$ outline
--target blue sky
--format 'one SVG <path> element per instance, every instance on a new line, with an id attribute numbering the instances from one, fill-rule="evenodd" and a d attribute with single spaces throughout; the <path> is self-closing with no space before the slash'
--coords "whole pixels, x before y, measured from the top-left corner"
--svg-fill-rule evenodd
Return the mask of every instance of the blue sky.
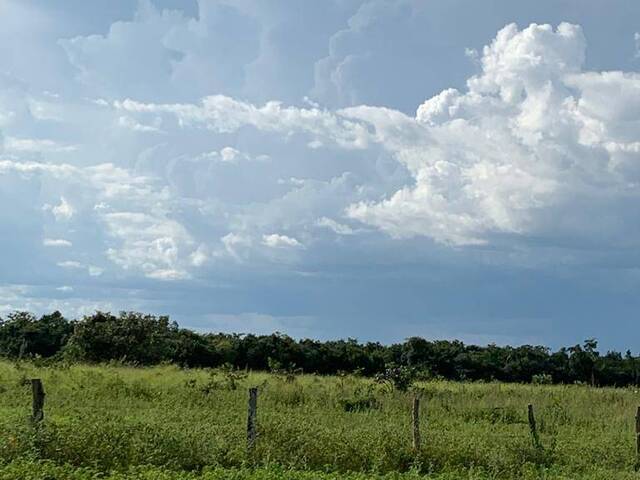
<path id="1" fill-rule="evenodd" d="M 542 343 L 556 347 L 596 336 L 605 347 L 634 350 L 639 335 L 640 239 L 640 3 L 635 1 L 553 0 L 534 2 L 451 0 L 205 0 L 87 1 L 0 0 L 0 315 L 19 308 L 43 313 L 57 308 L 72 318 L 97 310 L 137 310 L 170 315 L 183 326 L 203 330 L 268 333 L 276 330 L 300 337 L 397 341 L 413 335 L 488 343 Z"/>

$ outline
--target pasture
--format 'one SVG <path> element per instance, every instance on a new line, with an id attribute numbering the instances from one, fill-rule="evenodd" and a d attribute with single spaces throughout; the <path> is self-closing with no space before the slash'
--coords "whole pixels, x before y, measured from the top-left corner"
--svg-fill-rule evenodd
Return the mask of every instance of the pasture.
<path id="1" fill-rule="evenodd" d="M 554 386 L 484 383 L 422 382 L 405 393 L 362 377 L 248 373 L 225 370 L 182 370 L 172 365 L 140 368 L 120 366 L 49 365 L 2 362 L 0 368 L 0 479 L 21 478 L 38 480 L 67 479 L 217 479 L 254 480 L 283 478 L 292 480 L 385 478 L 392 479 L 615 479 L 640 478 L 636 471 L 635 413 L 640 401 L 640 393 L 634 389 L 593 388 L 580 385 Z M 253 451 L 247 449 L 247 389 L 258 386 L 257 437 Z M 44 421 L 34 425 L 31 420 L 31 378 L 42 378 L 46 394 Z M 417 451 L 412 444 L 412 403 L 415 393 L 421 397 L 420 428 L 422 443 Z M 527 404 L 534 405 L 540 445 L 533 442 L 527 418 Z"/>

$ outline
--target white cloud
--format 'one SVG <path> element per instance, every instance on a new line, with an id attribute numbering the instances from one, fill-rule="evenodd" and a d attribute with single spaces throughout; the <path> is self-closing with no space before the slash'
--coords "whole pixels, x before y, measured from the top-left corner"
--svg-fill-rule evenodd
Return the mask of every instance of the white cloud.
<path id="1" fill-rule="evenodd" d="M 162 269 L 152 268 L 146 275 L 147 277 L 158 280 L 169 281 L 183 280 L 189 278 L 189 274 L 184 270 L 166 269 Z"/>
<path id="2" fill-rule="evenodd" d="M 200 267 L 206 264 L 210 257 L 207 246 L 202 243 L 190 256 L 190 261 L 192 265 L 196 267 Z"/>
<path id="3" fill-rule="evenodd" d="M 112 23 L 105 34 L 83 35 L 57 41 L 76 71 L 76 77 L 85 89 L 99 92 L 103 96 L 121 94 L 143 98 L 153 95 L 174 98 L 200 96 L 212 91 L 241 91 L 246 73 L 246 65 L 259 53 L 259 27 L 252 15 L 243 15 L 233 3 L 199 2 L 197 19 L 186 15 L 179 9 L 157 9 L 150 0 L 138 2 L 138 7 L 133 17 Z"/>
<path id="4" fill-rule="evenodd" d="M 158 126 L 150 125 L 146 125 L 138 122 L 132 118 L 127 116 L 120 116 L 118 119 L 118 125 L 123 128 L 131 130 L 135 132 L 146 132 L 161 133 L 162 131 Z"/>
<path id="5" fill-rule="evenodd" d="M 101 268 L 96 266 L 90 265 L 86 268 L 90 276 L 95 277 L 103 275 L 104 269 Z"/>
<path id="6" fill-rule="evenodd" d="M 246 258 L 247 253 L 252 244 L 252 239 L 248 236 L 232 232 L 231 232 L 220 239 L 227 253 L 237 260 L 241 261 Z"/>
<path id="7" fill-rule="evenodd" d="M 60 202 L 58 205 L 51 207 L 51 211 L 55 217 L 57 221 L 64 221 L 69 220 L 74 216 L 75 210 L 71 204 L 67 201 L 65 197 L 60 197 Z"/>
<path id="8" fill-rule="evenodd" d="M 536 25 L 520 30 L 511 24 L 500 31 L 492 43 L 477 53 L 478 74 L 468 79 L 466 88 L 448 88 L 418 106 L 415 116 L 396 109 L 363 105 L 331 110 L 322 102 L 340 106 L 375 97 L 361 92 L 372 76 L 357 75 L 380 67 L 375 61 L 390 53 L 373 51 L 364 42 L 351 57 L 347 38 L 365 40 L 389 29 L 389 21 L 416 10 L 397 8 L 392 2 L 374 1 L 354 15 L 348 29 L 332 38 L 325 76 L 317 71 L 316 87 L 327 87 L 326 95 L 292 105 L 242 94 L 242 78 L 252 68 L 232 68 L 238 88 L 217 88 L 225 70 L 205 54 L 210 37 L 223 38 L 211 29 L 223 13 L 207 10 L 197 21 L 179 13 L 159 12 L 149 5 L 130 21 L 117 22 L 104 34 L 61 41 L 80 83 L 70 80 L 70 91 L 40 95 L 26 85 L 0 78 L 0 112 L 4 141 L 0 159 L 0 199 L 15 199 L 23 209 L 0 211 L 5 225 L 23 225 L 24 242 L 59 275 L 62 267 L 90 282 L 99 275 L 177 281 L 217 275 L 213 266 L 246 272 L 279 264 L 302 271 L 312 262 L 315 269 L 327 255 L 327 239 L 357 255 L 393 255 L 397 246 L 422 244 L 392 240 L 419 237 L 448 245 L 497 244 L 518 248 L 534 240 L 550 245 L 588 242 L 635 245 L 640 239 L 632 217 L 640 180 L 639 80 L 637 73 L 584 71 L 586 42 L 579 27 L 563 24 L 556 28 Z M 191 76 L 198 81 L 193 91 L 176 87 Z M 314 81 L 309 69 L 305 94 Z M 464 48 L 456 47 L 456 54 L 464 58 Z M 391 81 L 388 90 L 401 88 Z M 131 47 L 132 57 L 121 56 Z"/>
<path id="9" fill-rule="evenodd" d="M 59 196 L 58 205 L 45 204 L 43 209 L 52 213 L 56 221 L 63 221 L 71 227 L 77 228 L 88 222 L 100 229 L 98 233 L 109 247 L 99 253 L 125 270 L 142 273 L 151 278 L 171 279 L 188 278 L 187 268 L 195 265 L 190 258 L 194 251 L 193 242 L 188 232 L 180 222 L 169 218 L 171 198 L 167 189 L 158 185 L 156 180 L 135 174 L 111 164 L 103 164 L 86 167 L 77 167 L 66 164 L 51 165 L 32 162 L 5 161 L 0 162 L 0 173 L 16 173 L 27 178 L 36 178 L 41 182 L 51 185 L 51 189 L 58 188 L 73 192 L 74 204 L 64 195 Z M 92 276 L 101 276 L 105 267 L 90 265 L 86 266 L 76 261 L 67 261 L 57 264 L 65 268 L 83 268 Z M 46 239 L 44 246 L 72 246 L 64 240 Z"/>
<path id="10" fill-rule="evenodd" d="M 205 96 L 200 103 L 155 103 L 126 99 L 95 107 L 135 133 L 144 133 L 135 125 L 156 127 L 161 124 L 173 141 L 161 146 L 151 144 L 148 165 L 131 168 L 105 162 L 91 166 L 0 160 L 0 171 L 63 180 L 66 188 L 60 189 L 59 204 L 49 208 L 58 221 L 91 222 L 103 231 L 105 257 L 127 272 L 139 272 L 151 278 L 187 278 L 219 253 L 202 232 L 211 228 L 221 240 L 223 252 L 238 260 L 247 260 L 254 239 L 266 232 L 288 231 L 291 235 L 266 234 L 260 242 L 269 247 L 299 247 L 308 227 L 323 227 L 342 237 L 363 231 L 333 220 L 344 216 L 377 228 L 396 238 L 423 236 L 445 244 L 464 245 L 489 243 L 497 235 L 526 236 L 593 235 L 588 222 L 579 213 L 571 224 L 558 225 L 560 213 L 572 211 L 573 199 L 605 194 L 608 202 L 600 204 L 604 213 L 630 195 L 640 175 L 637 159 L 640 142 L 635 125 L 639 82 L 635 74 L 583 72 L 586 43 L 579 27 L 563 24 L 556 29 L 535 24 L 521 31 L 511 24 L 499 32 L 495 40 L 481 51 L 481 72 L 468 80 L 467 91 L 448 89 L 421 104 L 414 118 L 391 108 L 360 106 L 330 111 L 311 103 L 309 108 L 289 107 L 275 101 L 257 105 L 222 95 Z M 286 172 L 301 171 L 292 161 L 283 165 L 270 185 L 255 162 L 233 180 L 263 187 L 267 194 L 252 188 L 239 189 L 227 184 L 213 163 L 234 164 L 268 158 L 266 154 L 254 156 L 227 142 L 228 134 L 247 127 L 280 142 L 279 155 L 302 134 L 302 145 L 313 145 L 323 156 L 325 147 L 350 154 L 384 155 L 395 160 L 404 174 L 374 171 L 379 167 L 370 161 L 355 174 L 345 172 L 346 163 L 319 174 L 332 180 L 297 179 Z M 206 154 L 196 141 L 191 155 L 184 153 L 190 138 L 203 129 L 210 130 L 220 142 Z M 609 228 L 610 237 L 622 237 L 625 227 Z M 221 200 L 220 191 L 226 190 L 231 201 Z M 164 153 L 183 141 L 175 153 Z M 216 189 L 210 185 L 212 178 L 219 182 Z"/>
<path id="11" fill-rule="evenodd" d="M 81 263 L 77 261 L 62 261 L 64 262 L 59 262 L 57 265 L 60 267 L 67 269 L 82 269 L 86 267 Z"/>
<path id="12" fill-rule="evenodd" d="M 233 147 L 227 146 L 217 151 L 207 152 L 199 155 L 194 159 L 199 160 L 204 160 L 228 164 L 238 164 L 242 161 L 257 162 L 266 162 L 270 160 L 270 156 L 265 154 L 261 154 L 254 157 L 248 153 L 239 150 Z"/>
<path id="13" fill-rule="evenodd" d="M 20 153 L 25 152 L 35 152 L 64 153 L 76 151 L 78 147 L 74 145 L 67 145 L 48 139 L 40 139 L 22 138 L 8 137 L 4 139 L 4 146 L 7 151 Z"/>
<path id="14" fill-rule="evenodd" d="M 348 225 L 342 224 L 330 218 L 326 217 L 321 217 L 316 221 L 316 225 L 327 228 L 331 230 L 335 233 L 339 235 L 352 235 L 356 233 L 356 231 Z"/>
<path id="15" fill-rule="evenodd" d="M 232 147 L 224 147 L 220 152 L 220 156 L 223 162 L 228 162 L 232 163 L 236 161 L 237 158 L 240 153 L 239 151 Z"/>
<path id="16" fill-rule="evenodd" d="M 92 265 L 86 265 L 80 262 L 73 260 L 68 260 L 66 261 L 58 262 L 57 265 L 62 268 L 66 269 L 75 270 L 83 270 L 87 273 L 92 277 L 96 277 L 102 275 L 104 270 L 102 268 Z"/>
<path id="17" fill-rule="evenodd" d="M 107 249 L 108 257 L 125 270 L 134 269 L 140 269 L 147 277 L 165 280 L 171 280 L 188 278 L 189 274 L 185 268 L 192 250 L 193 239 L 182 225 L 175 221 L 146 213 L 132 212 L 113 212 L 104 214 L 103 219 L 110 234 L 122 242 L 120 247 Z"/>
<path id="18" fill-rule="evenodd" d="M 30 161 L 22 162 L 11 160 L 0 160 L 0 174 L 18 173 L 26 175 L 47 174 L 58 177 L 68 177 L 77 173 L 77 169 L 71 165 L 67 164 L 48 164 Z"/>
<path id="19" fill-rule="evenodd" d="M 267 234 L 263 235 L 262 239 L 262 243 L 266 246 L 273 248 L 298 248 L 303 246 L 297 239 L 284 235 L 273 233 L 275 234 Z"/>
<path id="20" fill-rule="evenodd" d="M 95 301 L 81 297 L 60 299 L 69 295 L 60 296 L 60 293 L 70 294 L 76 290 L 70 285 L 57 286 L 43 291 L 40 286 L 8 284 L 10 285 L 0 285 L 0 315 L 16 311 L 28 311 L 38 315 L 51 312 L 57 310 L 61 312 L 68 318 L 79 318 L 97 311 L 116 311 L 125 305 L 121 303 L 117 306 L 110 302 L 104 301 Z"/>
<path id="21" fill-rule="evenodd" d="M 562 23 L 555 31 L 549 25 L 533 25 L 521 31 L 512 24 L 501 30 L 492 44 L 483 49 L 482 73 L 469 79 L 467 93 L 449 89 L 428 100 L 417 109 L 416 122 L 421 128 L 414 137 L 400 135 L 401 142 L 388 138 L 389 122 L 372 119 L 380 140 L 410 172 L 415 181 L 382 201 L 363 201 L 347 208 L 349 217 L 377 227 L 395 237 L 428 236 L 439 242 L 462 245 L 485 243 L 495 234 L 542 235 L 552 238 L 563 235 L 593 235 L 592 219 L 575 200 L 607 196 L 606 205 L 618 202 L 622 210 L 630 197 L 637 198 L 640 173 L 635 145 L 640 139 L 636 126 L 640 120 L 640 75 L 617 72 L 583 72 L 585 41 L 580 27 Z M 610 238 L 621 238 L 624 228 L 606 232 Z M 562 223 L 567 210 L 574 213 L 572 224 Z"/>
<path id="22" fill-rule="evenodd" d="M 43 241 L 43 245 L 49 247 L 71 247 L 73 243 L 69 241 L 64 239 L 55 239 L 45 238 Z"/>
<path id="23" fill-rule="evenodd" d="M 114 102 L 114 108 L 134 114 L 169 114 L 175 116 L 182 127 L 203 127 L 218 133 L 232 133 L 244 126 L 252 126 L 261 131 L 290 135 L 299 132 L 330 140 L 343 148 L 358 149 L 366 148 L 372 139 L 367 127 L 361 122 L 355 122 L 340 112 L 335 113 L 315 108 L 284 107 L 280 102 L 268 102 L 262 107 L 221 95 L 214 95 L 203 98 L 200 104 L 164 104 L 144 103 L 129 99 Z"/>
<path id="24" fill-rule="evenodd" d="M 252 318 L 233 318 L 232 311 L 283 311 L 279 292 L 318 291 L 316 280 L 329 276 L 328 289 L 345 279 L 356 288 L 384 291 L 392 300 L 416 289 L 405 287 L 420 275 L 441 279 L 449 285 L 467 282 L 467 271 L 486 263 L 546 271 L 568 264 L 591 282 L 596 276 L 588 265 L 619 265 L 632 271 L 640 232 L 636 216 L 640 178 L 639 93 L 633 46 L 637 24 L 619 18 L 635 19 L 638 8 L 623 0 L 594 28 L 586 5 L 575 18 L 588 20 L 594 43 L 588 62 L 627 72 L 586 71 L 583 63 L 586 42 L 577 26 L 504 28 L 491 43 L 492 26 L 509 15 L 523 22 L 530 16 L 521 9 L 500 9 L 498 16 L 473 2 L 451 8 L 445 0 L 430 3 L 405 1 L 308 2 L 299 10 L 256 0 L 200 2 L 196 13 L 176 4 L 164 12 L 149 2 L 108 7 L 64 9 L 16 0 L 7 0 L 0 21 L 0 50 L 3 60 L 0 88 L 0 252 L 0 281 L 12 281 L 12 271 L 37 277 L 36 286 L 0 301 L 0 307 L 62 308 L 71 314 L 97 306 L 175 313 L 183 323 L 207 296 L 212 304 L 223 298 L 231 329 Z M 296 303 L 293 315 L 325 311 L 321 324 L 335 322 L 344 303 L 367 297 L 346 289 L 333 306 Z M 273 306 L 251 290 L 265 272 L 273 273 Z M 486 301 L 485 279 L 496 272 L 477 274 L 482 286 L 460 287 L 462 294 Z M 458 304 L 437 305 L 440 295 L 425 287 L 426 303 L 439 312 Z M 416 304 L 390 301 L 398 319 Z M 233 285 L 234 299 L 207 287 L 220 284 Z M 389 313 L 367 302 L 357 306 L 384 317 Z M 556 18 L 568 1 L 560 0 L 548 18 Z M 462 8 L 474 19 L 459 28 Z M 63 294 L 60 285 L 73 287 L 75 294 Z M 462 248 L 471 244 L 488 244 L 490 248 Z M 311 21 L 302 36 L 298 27 Z M 635 280 L 624 287 L 633 292 Z"/>

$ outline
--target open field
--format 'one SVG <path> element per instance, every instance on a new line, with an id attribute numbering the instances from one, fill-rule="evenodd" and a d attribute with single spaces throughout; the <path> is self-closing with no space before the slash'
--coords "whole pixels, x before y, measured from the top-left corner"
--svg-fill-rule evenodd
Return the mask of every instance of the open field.
<path id="1" fill-rule="evenodd" d="M 421 449 L 415 453 L 411 440 L 411 394 L 381 388 L 369 379 L 350 376 L 341 377 L 295 376 L 253 373 L 246 376 L 206 370 L 182 370 L 168 365 L 141 369 L 113 366 L 36 367 L 31 364 L 0 363 L 0 479 L 89 479 L 110 471 L 113 479 L 276 479 L 390 478 L 479 479 L 543 478 L 554 479 L 636 479 L 634 417 L 640 395 L 635 389 L 595 389 L 584 386 L 540 386 L 481 383 L 430 382 L 422 384 Z M 247 387 L 260 386 L 258 405 L 258 437 L 254 453 L 246 453 Z M 31 388 L 27 378 L 42 378 L 46 390 L 45 421 L 35 429 L 30 422 Z M 527 422 L 527 406 L 534 404 L 542 448 L 534 447 Z"/>

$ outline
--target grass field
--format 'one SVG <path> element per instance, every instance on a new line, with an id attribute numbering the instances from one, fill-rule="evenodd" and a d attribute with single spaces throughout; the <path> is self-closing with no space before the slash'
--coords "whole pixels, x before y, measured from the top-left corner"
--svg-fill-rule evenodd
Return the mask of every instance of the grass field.
<path id="1" fill-rule="evenodd" d="M 411 393 L 385 390 L 365 378 L 270 375 L 256 372 L 245 377 L 201 370 L 184 371 L 172 366 L 139 369 L 114 366 L 35 367 L 31 364 L 0 363 L 0 479 L 209 479 L 352 479 L 377 478 L 409 479 L 425 477 L 436 479 L 623 479 L 640 478 L 635 472 L 635 411 L 640 402 L 640 393 L 632 389 L 595 389 L 584 386 L 544 386 L 435 382 L 420 384 L 423 405 L 421 418 L 422 448 L 416 453 L 411 444 Z M 247 387 L 259 385 L 258 416 L 259 435 L 254 453 L 246 453 Z M 45 421 L 36 428 L 30 423 L 31 391 L 28 378 L 42 378 L 46 390 Z M 542 447 L 534 447 L 529 431 L 526 406 L 534 404 Z"/>

